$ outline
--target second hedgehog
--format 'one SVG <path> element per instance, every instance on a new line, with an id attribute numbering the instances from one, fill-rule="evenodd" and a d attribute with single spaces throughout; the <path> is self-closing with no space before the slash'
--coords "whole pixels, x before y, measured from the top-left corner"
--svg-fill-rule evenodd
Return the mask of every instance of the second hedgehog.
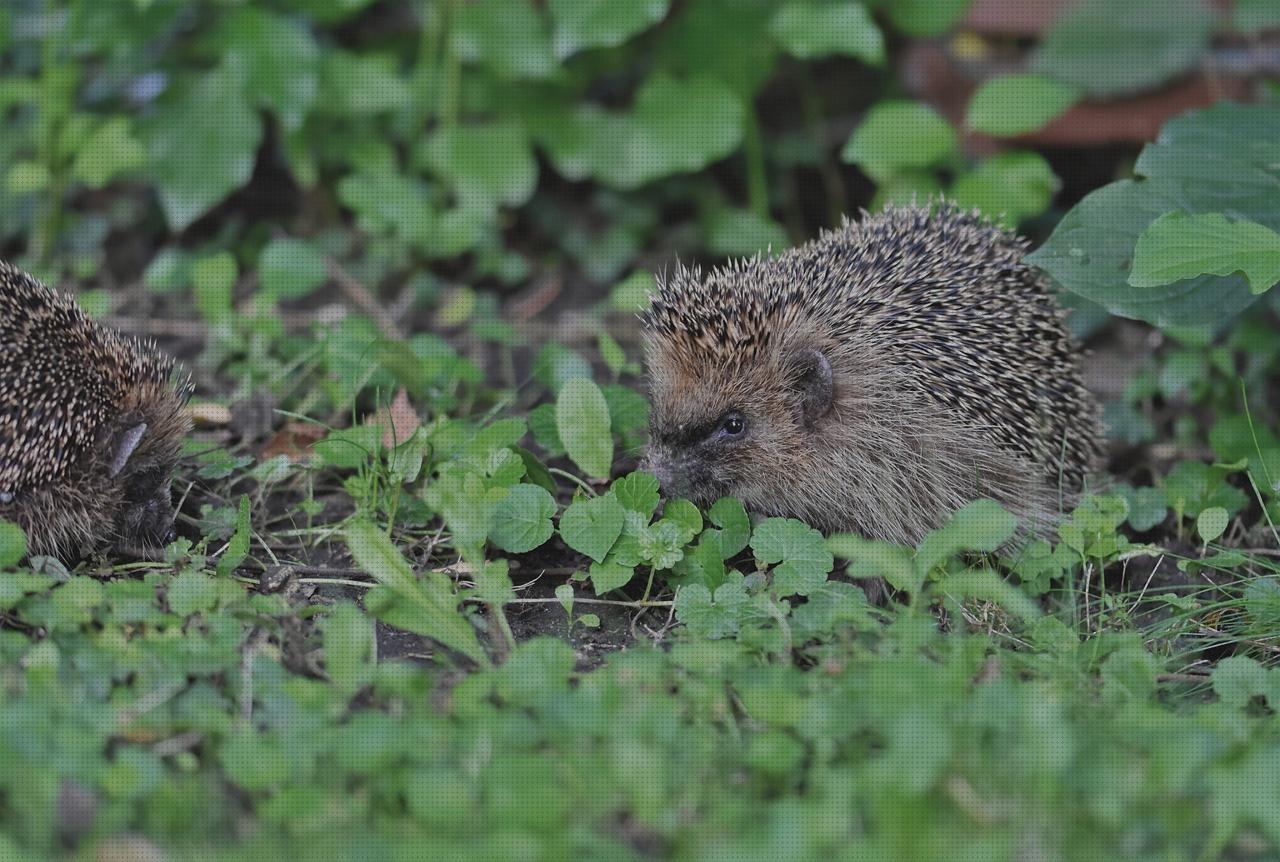
<path id="1" fill-rule="evenodd" d="M 103 547 L 134 548 L 154 547 L 170 538 L 174 513 L 170 496 L 170 480 L 189 421 L 181 408 L 190 393 L 190 383 L 172 381 L 173 362 L 152 349 L 95 324 L 69 299 L 7 264 L 0 262 L 0 518 L 18 523 L 27 534 L 30 552 L 68 558 Z"/>
<path id="2" fill-rule="evenodd" d="M 646 326 L 646 353 L 651 389 L 651 440 L 647 464 L 668 493 L 707 505 L 720 496 L 735 496 L 759 514 L 800 518 L 827 532 L 853 532 L 872 538 L 913 545 L 965 503 L 983 496 L 997 500 L 1035 531 L 1071 507 L 1100 457 L 1098 404 L 1082 384 L 1077 348 L 1064 328 L 1060 311 L 1037 271 L 1022 260 L 1026 245 L 978 217 L 943 205 L 940 209 L 898 208 L 844 227 L 775 257 L 740 261 L 707 274 L 682 268 L 659 285 Z"/>

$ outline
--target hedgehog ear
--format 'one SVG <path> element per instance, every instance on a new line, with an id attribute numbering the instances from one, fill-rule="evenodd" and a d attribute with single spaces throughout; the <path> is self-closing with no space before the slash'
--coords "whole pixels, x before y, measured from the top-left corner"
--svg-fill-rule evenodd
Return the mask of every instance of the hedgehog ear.
<path id="1" fill-rule="evenodd" d="M 799 406 L 801 417 L 806 425 L 811 425 L 829 410 L 833 397 L 832 370 L 827 357 L 817 348 L 805 348 L 794 354 L 791 362 L 794 382 L 800 398 Z"/>
<path id="2" fill-rule="evenodd" d="M 138 446 L 147 429 L 146 423 L 140 423 L 125 430 L 120 436 L 117 442 L 117 448 L 108 469 L 109 477 L 114 478 L 119 475 Z"/>

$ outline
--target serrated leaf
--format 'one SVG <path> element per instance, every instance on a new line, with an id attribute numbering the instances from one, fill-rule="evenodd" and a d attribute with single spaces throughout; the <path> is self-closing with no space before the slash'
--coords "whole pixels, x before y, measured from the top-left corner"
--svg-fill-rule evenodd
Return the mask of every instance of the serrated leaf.
<path id="1" fill-rule="evenodd" d="M 610 491 L 624 508 L 647 517 L 653 514 L 659 504 L 659 483 L 656 477 L 648 473 L 634 472 L 613 482 Z"/>
<path id="2" fill-rule="evenodd" d="M 565 383 L 557 398 L 555 415 L 558 434 L 569 456 L 582 471 L 589 476 L 599 478 L 607 477 L 611 471 L 613 458 L 613 443 L 609 410 L 598 386 L 588 378 L 573 378 Z"/>
<path id="3" fill-rule="evenodd" d="M 1245 220 L 1230 221 L 1220 213 L 1191 214 L 1175 211 L 1164 214 L 1151 223 L 1138 238 L 1134 251 L 1132 268 L 1127 282 L 1134 287 L 1153 287 L 1205 274 L 1225 276 L 1241 271 L 1249 281 L 1252 293 L 1261 294 L 1280 281 L 1280 235 L 1266 226 Z"/>
<path id="4" fill-rule="evenodd" d="M 773 590 L 778 596 L 806 595 L 823 584 L 834 565 L 833 556 L 820 532 L 804 523 L 794 519 L 770 518 L 758 524 L 751 538 L 751 546 L 756 559 L 773 566 Z"/>
<path id="5" fill-rule="evenodd" d="M 681 588 L 677 593 L 675 601 L 675 613 L 677 620 L 684 624 L 692 634 L 709 639 L 717 639 L 731 636 L 737 632 L 743 619 L 749 611 L 750 600 L 740 576 L 716 588 L 714 594 L 702 584 L 691 584 Z"/>
<path id="6" fill-rule="evenodd" d="M 525 553 L 539 547 L 549 539 L 553 532 L 552 519 L 556 512 L 556 503 L 552 495 L 543 488 L 530 484 L 520 484 L 510 488 L 510 494 L 495 507 L 489 538 L 498 547 L 510 553 Z"/>
<path id="7" fill-rule="evenodd" d="M 663 517 L 641 533 L 639 540 L 642 557 L 658 570 L 670 569 L 684 557 L 684 527 L 672 520 Z"/>
<path id="8" fill-rule="evenodd" d="M 714 535 L 722 560 L 733 556 L 746 548 L 751 535 L 750 520 L 742 503 L 735 498 L 725 497 L 716 501 L 708 511 L 708 518 L 720 528 Z"/>
<path id="9" fill-rule="evenodd" d="M 972 96 L 967 109 L 965 122 L 968 127 L 987 134 L 1005 137 L 1017 136 L 1038 130 L 1072 106 L 1081 96 L 1079 89 L 1044 75 L 1028 73 L 1002 75 L 987 80 Z"/>
<path id="10" fill-rule="evenodd" d="M 600 497 L 576 500 L 567 508 L 561 517 L 559 526 L 560 534 L 568 546 L 601 563 L 622 532 L 624 521 L 624 509 L 611 494 Z"/>

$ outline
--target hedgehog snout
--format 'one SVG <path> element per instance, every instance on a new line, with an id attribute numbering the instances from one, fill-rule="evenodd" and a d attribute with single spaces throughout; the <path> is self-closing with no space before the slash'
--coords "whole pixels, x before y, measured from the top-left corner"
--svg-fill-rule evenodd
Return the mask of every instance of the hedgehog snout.
<path id="1" fill-rule="evenodd" d="M 704 457 L 694 450 L 651 445 L 641 468 L 657 477 L 663 495 L 668 498 L 684 498 L 700 503 L 713 501 L 715 495 L 709 490 L 714 483 L 711 468 Z"/>

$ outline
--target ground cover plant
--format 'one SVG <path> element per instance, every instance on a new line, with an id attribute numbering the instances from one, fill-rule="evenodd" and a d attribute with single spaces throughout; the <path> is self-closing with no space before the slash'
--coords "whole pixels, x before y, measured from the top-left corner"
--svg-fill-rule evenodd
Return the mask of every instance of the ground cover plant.
<path id="1" fill-rule="evenodd" d="M 22 531 L 0 523 L 0 858 L 724 858 L 1273 858 L 1280 850 L 1280 343 L 1280 96 L 1266 50 L 1276 51 L 1280 10 L 1267 0 L 1068 3 L 1032 37 L 991 37 L 980 22 L 1015 13 L 1002 2 L 370 0 L 23 0 L 0 7 L 0 252 L 73 293 L 93 316 L 174 352 L 196 377 L 195 422 L 175 491 L 179 538 L 151 559 L 28 557 Z M 797 520 L 754 517 L 730 497 L 705 508 L 667 497 L 641 466 L 647 419 L 636 319 L 655 275 L 677 259 L 707 262 L 799 244 L 850 211 L 940 194 L 1025 232 L 1090 349 L 1089 380 L 1106 404 L 1110 462 L 1090 494 L 1049 536 L 1009 550 L 1016 521 L 991 501 L 975 501 L 912 549 L 817 531 Z M 1150 140 L 1063 143 L 1051 130 L 1113 103 L 1134 114 L 1165 109 Z M 957 112 L 941 91 L 916 91 L 914 57 L 940 46 L 975 77 Z M 1197 106 L 1152 107 L 1205 74 L 1214 82 Z"/>

